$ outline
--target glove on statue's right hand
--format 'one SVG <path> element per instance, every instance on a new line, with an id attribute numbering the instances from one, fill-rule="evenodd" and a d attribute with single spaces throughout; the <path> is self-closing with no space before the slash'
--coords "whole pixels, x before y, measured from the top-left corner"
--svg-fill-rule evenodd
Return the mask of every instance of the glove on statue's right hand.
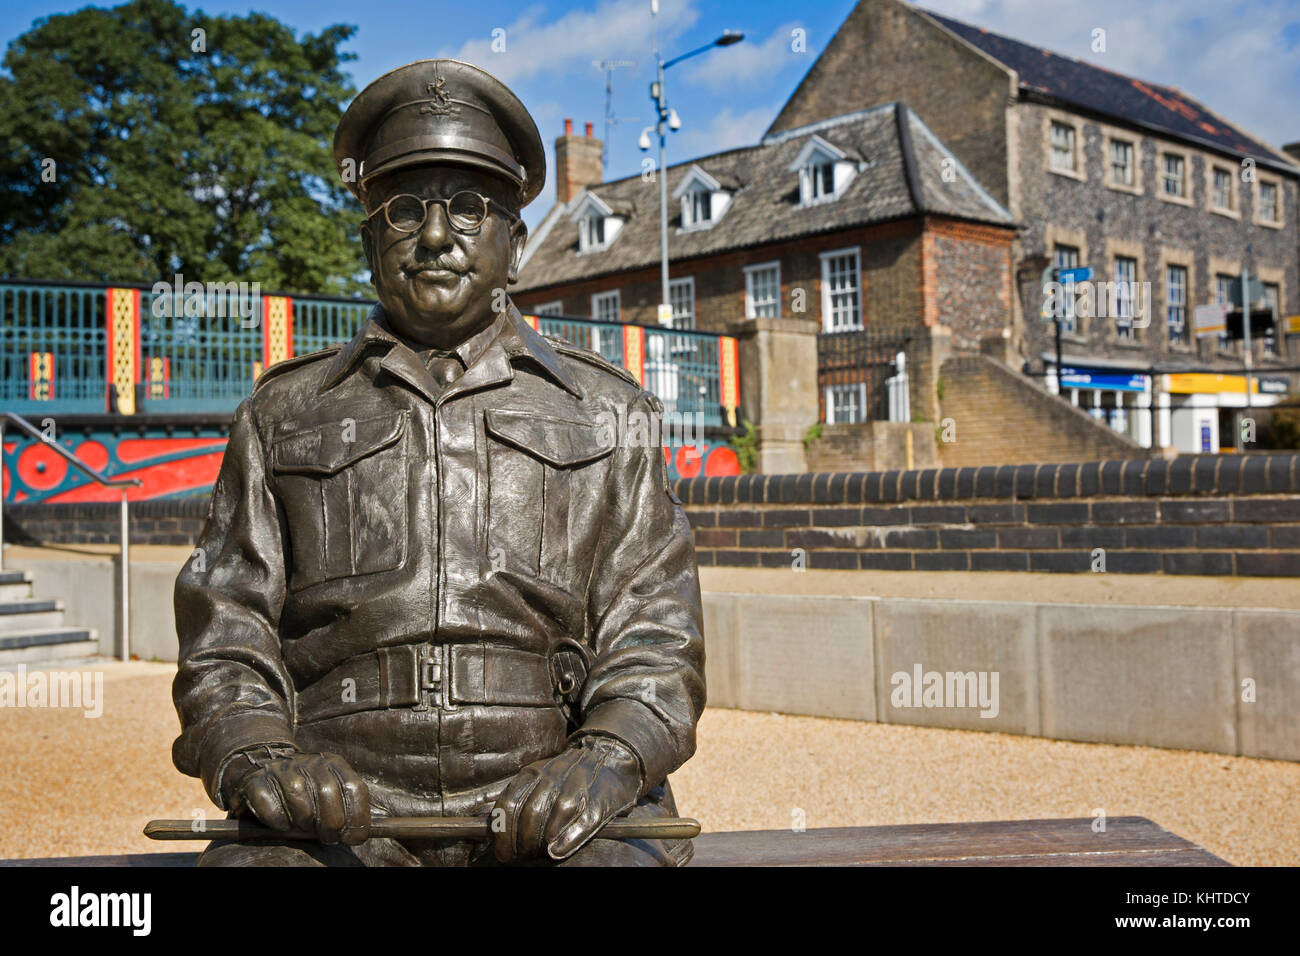
<path id="1" fill-rule="evenodd" d="M 313 832 L 323 844 L 360 844 L 369 837 L 371 807 L 367 785 L 342 757 L 335 754 L 292 753 L 285 755 L 264 754 L 259 760 L 256 751 L 238 756 L 223 783 L 223 790 L 230 795 L 229 806 L 238 815 L 250 811 L 263 824 L 276 830 Z"/>

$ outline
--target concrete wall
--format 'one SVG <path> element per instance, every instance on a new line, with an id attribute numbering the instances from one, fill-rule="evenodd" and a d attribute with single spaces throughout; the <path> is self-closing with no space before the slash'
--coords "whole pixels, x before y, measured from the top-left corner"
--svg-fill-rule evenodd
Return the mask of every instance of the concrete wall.
<path id="1" fill-rule="evenodd" d="M 119 563 L 116 556 L 87 554 L 42 558 L 24 554 L 18 566 L 33 578 L 33 596 L 63 601 L 67 624 L 97 628 L 101 655 L 116 657 L 121 654 L 118 619 Z M 132 558 L 130 582 L 130 653 L 139 659 L 173 661 L 177 658 L 177 641 L 172 601 L 173 586 L 180 569 L 174 561 L 155 561 Z"/>
<path id="2" fill-rule="evenodd" d="M 708 706 L 1031 735 L 1059 739 L 1176 748 L 1300 761 L 1300 611 L 1170 607 L 1136 607 L 705 592 Z M 923 676 L 952 675 L 984 674 L 987 708 L 950 694 L 913 697 L 907 686 L 919 669 Z"/>

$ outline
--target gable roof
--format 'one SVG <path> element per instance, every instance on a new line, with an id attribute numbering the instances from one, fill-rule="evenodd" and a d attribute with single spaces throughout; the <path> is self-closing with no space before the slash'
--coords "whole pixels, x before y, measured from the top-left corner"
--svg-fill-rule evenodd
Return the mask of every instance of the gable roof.
<path id="1" fill-rule="evenodd" d="M 901 103 L 891 103 L 767 136 L 760 143 L 687 161 L 667 168 L 669 194 L 697 167 L 721 182 L 736 184 L 726 215 L 709 229 L 681 231 L 680 204 L 669 202 L 670 253 L 674 262 L 926 214 L 1014 228 L 1011 214 L 995 201 L 914 112 Z M 635 209 L 623 226 L 618 241 L 602 251 L 578 256 L 578 226 L 565 214 L 581 196 L 549 212 L 527 246 L 515 290 L 520 292 L 655 266 L 660 262 L 658 184 L 637 175 L 588 188 L 609 207 Z M 858 172 L 835 200 L 806 207 L 799 205 L 798 179 L 788 168 L 813 136 L 819 136 L 861 164 Z M 945 168 L 953 173 L 945 182 Z"/>
<path id="2" fill-rule="evenodd" d="M 1176 88 L 1150 83 L 1065 56 L 918 7 L 917 11 L 1018 74 L 1021 91 L 1072 105 L 1182 139 L 1275 164 L 1294 165 L 1288 157 L 1227 122 Z"/>

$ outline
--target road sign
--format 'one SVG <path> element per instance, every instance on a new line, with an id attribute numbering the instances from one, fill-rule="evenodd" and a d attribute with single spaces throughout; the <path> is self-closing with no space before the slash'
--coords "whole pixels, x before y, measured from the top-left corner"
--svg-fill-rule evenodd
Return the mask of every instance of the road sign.
<path id="1" fill-rule="evenodd" d="M 1227 317 L 1230 307 L 1225 304 L 1198 305 L 1194 310 L 1194 326 L 1196 338 L 1200 338 L 1223 335 L 1227 333 Z"/>
<path id="2" fill-rule="evenodd" d="M 1055 270 L 1058 282 L 1081 282 L 1091 280 L 1092 272 L 1091 267 L 1076 267 L 1078 268 L 1063 269 Z"/>

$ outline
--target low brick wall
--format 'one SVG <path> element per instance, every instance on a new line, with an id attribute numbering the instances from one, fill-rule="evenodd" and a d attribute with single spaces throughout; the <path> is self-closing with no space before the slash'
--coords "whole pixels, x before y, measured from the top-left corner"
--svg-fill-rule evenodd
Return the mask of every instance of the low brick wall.
<path id="1" fill-rule="evenodd" d="M 6 543 L 23 544 L 102 544 L 119 542 L 120 505 L 116 503 L 50 503 L 7 505 L 4 510 L 4 535 Z M 131 544 L 190 545 L 197 540 L 207 516 L 210 498 L 207 494 L 188 498 L 147 500 L 131 503 L 129 507 Z"/>
<path id="2" fill-rule="evenodd" d="M 807 568 L 893 570 L 1105 572 L 1225 575 L 1300 575 L 1300 454 L 1215 455 L 1074 464 L 1036 464 L 857 473 L 765 475 L 679 480 L 674 485 L 693 527 L 700 565 L 786 568 L 801 560 Z"/>

